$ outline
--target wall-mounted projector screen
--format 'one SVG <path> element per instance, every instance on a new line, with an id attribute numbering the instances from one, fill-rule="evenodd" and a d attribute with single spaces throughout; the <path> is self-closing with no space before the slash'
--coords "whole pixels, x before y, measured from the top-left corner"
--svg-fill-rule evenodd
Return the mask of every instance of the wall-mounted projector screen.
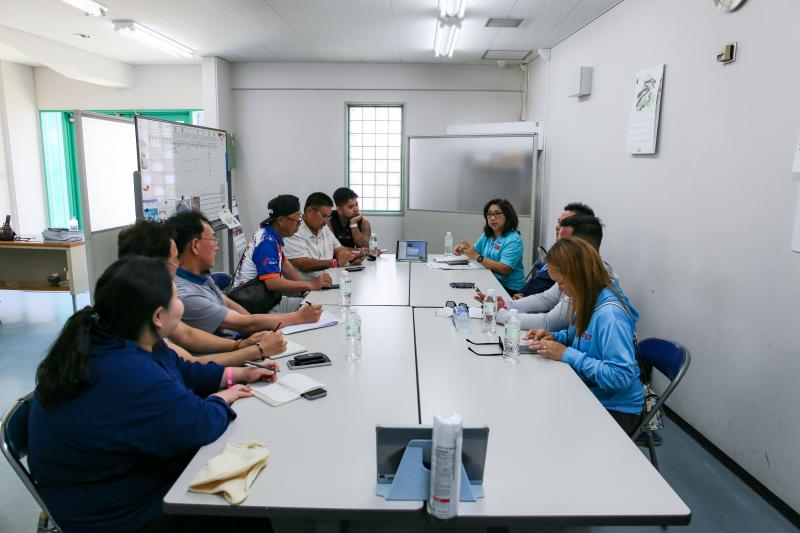
<path id="1" fill-rule="evenodd" d="M 137 160 L 135 130 L 133 121 L 85 114 L 80 114 L 84 179 L 89 215 L 89 231 L 96 232 L 126 226 L 134 223 L 136 219 L 136 208 L 133 173 L 137 170 Z"/>
<path id="2" fill-rule="evenodd" d="M 519 216 L 530 216 L 533 179 L 534 139 L 533 135 L 489 135 L 485 136 L 459 136 L 409 137 L 408 209 L 464 213 L 482 213 L 485 202 L 498 197 L 508 199 L 514 206 Z"/>

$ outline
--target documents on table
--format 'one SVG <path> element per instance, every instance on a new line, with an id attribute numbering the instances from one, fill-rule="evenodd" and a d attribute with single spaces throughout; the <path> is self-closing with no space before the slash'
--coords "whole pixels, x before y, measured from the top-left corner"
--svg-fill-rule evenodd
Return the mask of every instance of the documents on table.
<path id="1" fill-rule="evenodd" d="M 436 259 L 427 262 L 426 265 L 428 268 L 444 270 L 478 270 L 483 268 L 480 264 L 470 261 L 467 265 L 459 264 L 449 264 L 444 261 L 443 263 L 441 259 L 437 260 Z"/>
<path id="2" fill-rule="evenodd" d="M 283 327 L 280 331 L 285 335 L 289 335 L 294 333 L 333 326 L 344 322 L 341 318 L 326 310 L 323 310 L 319 321 L 314 323 L 300 324 Z"/>
<path id="3" fill-rule="evenodd" d="M 319 388 L 325 388 L 324 384 L 304 374 L 295 372 L 279 378 L 276 382 L 267 384 L 262 382 L 250 385 L 254 396 L 267 403 L 273 406 L 279 406 L 297 399 L 304 393 Z"/>
<path id="4" fill-rule="evenodd" d="M 305 347 L 300 344 L 287 339 L 286 342 L 286 349 L 282 352 L 276 355 L 268 356 L 268 358 L 274 360 L 290 356 L 297 355 L 304 353 L 308 351 Z"/>

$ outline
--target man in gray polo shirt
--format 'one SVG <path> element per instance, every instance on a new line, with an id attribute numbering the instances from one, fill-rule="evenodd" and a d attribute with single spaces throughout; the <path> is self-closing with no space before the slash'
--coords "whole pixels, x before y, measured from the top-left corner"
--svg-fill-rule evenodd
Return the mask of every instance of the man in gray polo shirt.
<path id="1" fill-rule="evenodd" d="M 175 281 L 179 297 L 184 305 L 183 321 L 194 327 L 210 332 L 226 329 L 248 334 L 265 330 L 273 330 L 279 325 L 286 325 L 316 322 L 321 314 L 321 306 L 306 305 L 296 312 L 281 314 L 249 314 L 246 310 L 223 294 L 218 288 L 207 272 L 214 264 L 214 260 L 218 247 L 214 232 L 208 220 L 196 210 L 173 215 L 169 221 L 174 233 L 174 238 L 181 257 L 181 266 L 177 271 Z"/>

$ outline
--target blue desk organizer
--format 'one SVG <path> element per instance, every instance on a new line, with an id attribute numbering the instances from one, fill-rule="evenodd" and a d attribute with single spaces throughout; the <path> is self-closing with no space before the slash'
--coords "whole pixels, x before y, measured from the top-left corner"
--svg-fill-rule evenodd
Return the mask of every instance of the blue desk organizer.
<path id="1" fill-rule="evenodd" d="M 424 465 L 423 458 L 426 451 L 430 454 L 432 440 L 414 439 L 409 442 L 403 454 L 399 467 L 391 483 L 377 484 L 377 494 L 388 500 L 413 501 L 423 501 L 429 498 L 431 471 Z M 460 501 L 472 502 L 485 496 L 483 485 L 479 483 L 471 484 L 462 462 L 460 481 Z"/>

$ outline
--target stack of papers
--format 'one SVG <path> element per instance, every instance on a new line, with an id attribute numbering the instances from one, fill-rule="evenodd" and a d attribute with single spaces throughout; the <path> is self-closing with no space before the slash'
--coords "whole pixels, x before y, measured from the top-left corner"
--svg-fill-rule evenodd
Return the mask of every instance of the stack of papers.
<path id="1" fill-rule="evenodd" d="M 343 319 L 323 309 L 320 320 L 314 323 L 300 324 L 283 327 L 280 331 L 285 335 L 289 335 L 294 333 L 333 326 L 343 323 Z"/>
<path id="2" fill-rule="evenodd" d="M 84 232 L 81 230 L 70 230 L 66 228 L 48 228 L 42 231 L 43 240 L 46 242 L 67 242 L 84 241 Z"/>
<path id="3" fill-rule="evenodd" d="M 323 388 L 326 386 L 320 382 L 301 373 L 293 373 L 279 378 L 276 382 L 267 384 L 261 383 L 251 384 L 251 388 L 254 396 L 267 403 L 273 406 L 279 406 L 300 398 L 303 393 L 319 388 Z"/>
<path id="4" fill-rule="evenodd" d="M 427 268 L 446 270 L 478 270 L 483 268 L 480 264 L 470 261 L 467 265 L 461 264 L 450 264 L 434 260 L 426 263 Z"/>
<path id="5" fill-rule="evenodd" d="M 469 262 L 468 258 L 463 255 L 459 256 L 453 255 L 444 255 L 442 256 L 433 257 L 433 261 L 437 263 L 445 263 L 453 265 L 462 264 L 468 264 Z"/>

